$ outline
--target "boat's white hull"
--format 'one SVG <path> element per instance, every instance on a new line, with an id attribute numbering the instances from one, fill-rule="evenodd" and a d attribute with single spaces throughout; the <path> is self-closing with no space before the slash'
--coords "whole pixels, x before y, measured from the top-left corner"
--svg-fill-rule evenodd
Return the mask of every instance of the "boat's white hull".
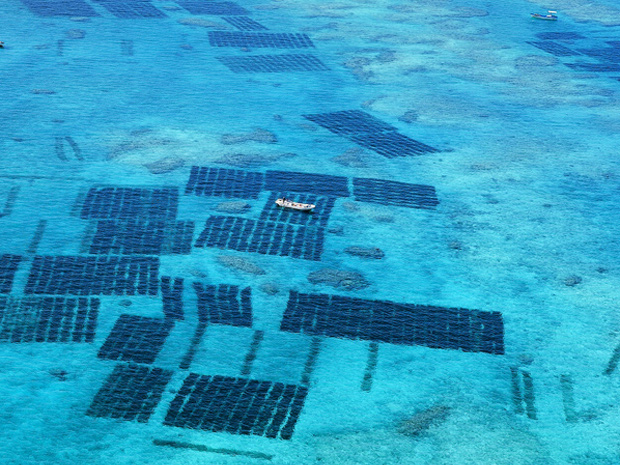
<path id="1" fill-rule="evenodd" d="M 308 204 L 293 202 L 289 200 L 285 200 L 280 198 L 274 202 L 278 205 L 284 208 L 294 209 L 295 210 L 307 212 L 312 211 L 316 206 L 312 204 Z"/>

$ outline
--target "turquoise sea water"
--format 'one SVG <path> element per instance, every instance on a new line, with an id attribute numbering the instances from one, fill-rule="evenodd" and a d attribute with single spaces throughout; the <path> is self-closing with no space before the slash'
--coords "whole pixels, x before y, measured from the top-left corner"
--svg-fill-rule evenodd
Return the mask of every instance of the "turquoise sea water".
<path id="1" fill-rule="evenodd" d="M 67 2 L 6 0 L 1 2 L 0 101 L 3 129 L 0 139 L 0 310 L 0 462 L 4 464 L 243 464 L 537 464 L 609 465 L 619 463 L 620 322 L 617 305 L 620 282 L 618 120 L 620 12 L 611 1 L 562 0 L 553 5 L 523 0 L 489 1 L 243 1 L 244 16 L 267 28 L 246 34 L 306 34 L 313 48 L 216 47 L 208 37 L 214 32 L 242 32 L 220 14 L 191 14 L 209 2 Z M 343 179 L 352 196 L 337 196 L 317 241 L 324 239 L 322 254 L 314 260 L 200 244 L 210 217 L 222 216 L 258 220 L 271 201 L 268 184 L 255 196 L 194 195 L 190 188 L 192 167 L 248 171 L 270 178 L 274 171 L 332 176 L 322 189 L 312 184 L 275 193 L 318 196 L 317 210 L 328 202 L 326 191 Z M 199 426 L 165 424 L 190 375 L 215 376 L 260 381 L 274 391 L 281 382 L 306 395 L 296 422 L 289 438 L 240 433 L 245 418 L 227 387 L 211 397 L 207 389 L 194 413 Z M 125 221 L 155 221 L 167 211 L 161 202 L 148 211 L 148 200 L 127 201 L 136 208 L 121 219 L 112 207 L 89 217 L 86 204 L 105 188 L 179 191 L 175 221 L 195 222 L 187 251 L 145 253 L 139 242 L 134 249 L 93 250 L 93 235 L 104 232 L 97 219 L 112 220 L 108 234 L 119 240 Z M 64 256 L 159 260 L 155 277 L 183 278 L 183 319 L 169 318 L 164 289 L 146 293 L 81 290 L 104 278 L 82 269 L 83 283 L 65 278 Z M 391 158 L 302 116 L 360 110 L 436 151 Z M 195 339 L 202 320 L 194 284 L 251 287 L 252 326 L 211 321 Z M 378 302 L 372 317 L 361 322 L 351 300 L 329 318 L 322 334 L 286 329 L 287 308 L 295 292 L 309 295 L 312 309 L 321 294 Z M 397 206 L 380 192 L 375 202 L 365 201 L 353 178 L 387 180 L 434 187 L 438 204 L 432 208 Z M 236 73 L 217 58 L 291 54 L 315 56 L 327 70 Z M 80 312 L 69 305 L 59 310 L 69 342 L 53 341 L 54 318 L 47 312 L 50 295 L 72 302 L 78 297 L 98 304 L 90 340 L 77 340 Z M 487 324 L 459 334 L 447 316 L 455 313 L 459 307 L 470 323 L 479 312 L 499 318 L 501 330 L 489 336 Z M 141 317 L 132 331 L 146 336 L 137 349 L 124 345 L 115 356 L 105 350 L 124 337 L 117 325 L 129 315 Z M 307 279 L 324 268 L 353 273 L 353 289 Z M 146 4 L 161 17 L 120 18 L 113 5 Z M 424 306 L 400 308 L 396 323 L 379 313 L 384 302 Z M 348 247 L 380 248 L 384 258 L 374 259 L 344 253 Z M 558 23 L 530 20 L 529 12 L 558 9 Z M 368 327 L 357 337 L 342 337 L 342 325 L 349 320 Z M 489 352 L 470 344 L 482 334 L 503 349 Z M 208 402 L 230 432 L 212 431 Z M 38 271 L 56 273 L 56 279 L 28 288 Z M 241 212 L 223 213 L 221 204 L 232 200 L 248 205 Z M 148 421 L 136 421 L 129 412 L 149 402 Z M 258 396 L 266 429 L 278 421 Z M 425 338 L 397 342 L 414 325 Z M 142 383 L 140 388 L 122 389 L 123 382 Z M 446 333 L 452 334 L 460 347 L 448 345 Z M 111 275 L 132 274 L 119 265 Z M 154 333 L 159 324 L 170 330 L 162 336 Z M 156 237 L 173 237 L 170 227 Z M 141 358 L 152 346 L 154 359 Z M 189 367 L 182 365 L 192 345 Z M 41 331 L 39 340 L 23 334 Z M 401 186 L 403 197 L 415 187 Z M 194 407 L 182 404 L 189 418 Z M 41 268 L 42 256 L 54 258 Z"/>

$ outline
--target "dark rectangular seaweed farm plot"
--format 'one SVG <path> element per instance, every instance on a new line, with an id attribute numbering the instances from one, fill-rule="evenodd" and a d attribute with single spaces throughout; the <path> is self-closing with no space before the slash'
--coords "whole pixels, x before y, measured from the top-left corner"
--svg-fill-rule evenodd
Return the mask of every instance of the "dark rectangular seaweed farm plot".
<path id="1" fill-rule="evenodd" d="M 222 284 L 218 285 L 205 285 L 195 281 L 193 285 L 198 298 L 198 313 L 199 321 L 210 324 L 220 324 L 243 327 L 252 327 L 251 287 L 247 287 L 242 290 L 238 286 Z"/>
<path id="2" fill-rule="evenodd" d="M 184 319 L 183 302 L 183 296 L 184 278 L 173 278 L 165 276 L 162 276 L 161 281 L 161 287 L 163 310 L 166 319 L 180 320 Z"/>
<path id="3" fill-rule="evenodd" d="M 350 135 L 349 139 L 361 146 L 389 158 L 403 157 L 421 155 L 425 153 L 431 153 L 438 152 L 438 149 L 434 148 L 397 132 L 386 132 L 380 133 L 357 134 Z"/>
<path id="4" fill-rule="evenodd" d="M 620 64 L 614 64 L 610 65 L 602 63 L 565 63 L 566 66 L 570 68 L 578 71 L 595 72 L 620 72 Z"/>
<path id="5" fill-rule="evenodd" d="M 126 19 L 149 18 L 159 18 L 166 17 L 166 15 L 155 7 L 147 0 L 93 0 L 100 4 L 112 14 L 118 18 Z"/>
<path id="6" fill-rule="evenodd" d="M 260 215 L 260 220 L 273 222 L 284 223 L 307 226 L 327 226 L 328 220 L 335 203 L 335 199 L 328 197 L 324 197 L 311 194 L 292 194 L 277 192 L 272 192 Z M 312 212 L 303 212 L 281 207 L 275 203 L 276 199 L 284 197 L 295 202 L 317 205 Z"/>
<path id="7" fill-rule="evenodd" d="M 319 59 L 311 55 L 258 55 L 241 57 L 233 56 L 225 56 L 216 58 L 235 73 L 262 73 L 285 72 L 320 71 L 324 71 L 329 70 Z"/>
<path id="8" fill-rule="evenodd" d="M 176 3 L 186 10 L 193 14 L 198 15 L 247 15 L 249 12 L 237 4 L 232 2 L 219 2 L 199 0 L 176 0 Z"/>
<path id="9" fill-rule="evenodd" d="M 193 166 L 190 173 L 190 177 L 186 186 L 185 193 L 187 195 L 193 194 L 199 196 L 209 196 L 233 198 L 253 199 L 257 199 L 263 188 L 264 176 L 262 173 L 231 169 Z"/>
<path id="10" fill-rule="evenodd" d="M 357 110 L 344 110 L 330 113 L 302 115 L 303 117 L 323 127 L 336 134 L 345 135 L 363 133 L 371 133 L 389 131 L 396 131 L 396 128 L 363 111 Z"/>
<path id="11" fill-rule="evenodd" d="M 580 55 L 580 53 L 569 48 L 563 45 L 556 42 L 550 41 L 537 42 L 535 41 L 528 41 L 527 43 L 531 45 L 555 56 L 561 57 L 566 56 L 573 56 Z"/>
<path id="12" fill-rule="evenodd" d="M 536 37 L 543 40 L 574 40 L 585 39 L 585 37 L 575 32 L 545 32 L 536 34 Z"/>
<path id="13" fill-rule="evenodd" d="M 438 152 L 438 150 L 399 133 L 396 128 L 380 120 L 369 114 L 359 110 L 347 110 L 331 113 L 303 115 L 306 119 L 314 122 L 335 133 L 348 138 L 359 145 L 374 151 L 388 158 L 411 156 L 432 152 Z"/>
<path id="14" fill-rule="evenodd" d="M 10 254 L 3 254 L 0 258 L 0 293 L 5 294 L 10 293 L 12 288 L 14 277 L 22 258 L 21 256 Z"/>
<path id="15" fill-rule="evenodd" d="M 157 295 L 159 287 L 159 259 L 155 257 L 147 257 L 133 256 L 129 257 L 107 256 L 88 257 L 78 256 L 36 256 L 33 261 L 24 293 L 27 294 L 76 295 Z"/>
<path id="16" fill-rule="evenodd" d="M 400 304 L 388 301 L 377 301 L 323 294 L 301 294 L 291 291 L 288 304 L 280 328 L 284 331 L 320 336 L 374 341 L 406 345 L 421 345 L 433 348 L 448 349 L 459 349 L 466 352 L 483 352 L 493 354 L 504 354 L 503 336 L 504 332 L 502 316 L 499 312 L 485 312 L 456 308 L 449 308 L 409 304 Z"/>
<path id="17" fill-rule="evenodd" d="M 191 373 L 185 380 L 182 387 L 171 403 L 163 425 L 241 435 L 250 435 L 265 436 L 269 438 L 291 439 L 296 424 L 304 404 L 308 391 L 306 387 L 266 381 L 218 376 L 208 376 Z"/>
<path id="18" fill-rule="evenodd" d="M 0 342 L 26 343 L 35 342 L 82 343 L 92 343 L 94 339 L 99 309 L 99 300 L 83 298 L 47 297 L 27 297 L 20 299 L 5 297 L 0 297 Z"/>
<path id="19" fill-rule="evenodd" d="M 244 31 L 249 31 L 268 30 L 268 28 L 247 16 L 240 16 L 236 16 L 224 17 L 221 18 L 238 29 Z"/>
<path id="20" fill-rule="evenodd" d="M 431 209 L 435 208 L 439 203 L 436 194 L 435 188 L 432 186 L 412 184 L 378 179 L 366 178 L 353 178 L 353 192 L 356 201 L 375 203 L 386 205 L 414 208 Z"/>
<path id="21" fill-rule="evenodd" d="M 289 224 L 261 221 L 257 221 L 236 217 L 211 216 L 207 221 L 205 228 L 196 242 L 194 247 L 214 247 L 235 250 L 243 252 L 256 252 L 262 254 L 286 256 L 318 261 L 323 251 L 324 237 L 324 227 L 295 227 Z"/>
<path id="22" fill-rule="evenodd" d="M 311 48 L 315 46 L 306 34 L 298 33 L 263 33 L 245 32 L 237 31 L 233 32 L 225 31 L 209 31 L 209 37 L 210 45 L 217 47 L 256 48 L 296 49 L 299 48 Z"/>
<path id="23" fill-rule="evenodd" d="M 131 364 L 119 364 L 114 369 L 94 398 L 85 415 L 94 417 L 109 418 L 146 423 L 160 401 L 165 388 L 172 376 L 173 372 L 154 367 L 150 367 Z"/>
<path id="24" fill-rule="evenodd" d="M 168 319 L 160 319 L 124 314 L 119 317 L 107 339 L 99 351 L 98 357 L 103 359 L 127 361 L 149 364 L 154 362 L 173 326 L 173 322 Z"/>
<path id="25" fill-rule="evenodd" d="M 85 199 L 81 212 L 81 219 L 122 219 L 126 220 L 140 218 L 154 220 L 174 220 L 177 214 L 178 204 L 178 188 L 158 188 L 154 189 L 117 187 L 97 187 L 90 189 Z"/>
<path id="26" fill-rule="evenodd" d="M 140 219 L 138 220 L 101 220 L 97 222 L 97 229 L 89 250 L 89 254 L 122 254 L 131 255 L 135 254 L 156 255 L 168 253 L 173 254 L 190 254 L 195 224 L 191 222 L 149 221 Z"/>
<path id="27" fill-rule="evenodd" d="M 604 47 L 606 48 L 586 49 L 578 49 L 583 54 L 592 57 L 602 62 L 616 63 L 620 63 L 620 49 L 612 47 Z"/>
<path id="28" fill-rule="evenodd" d="M 70 16 L 95 17 L 100 15 L 86 2 L 79 0 L 21 0 L 22 2 L 30 11 L 39 16 Z"/>
<path id="29" fill-rule="evenodd" d="M 340 176 L 318 174 L 297 172 L 277 171 L 267 171 L 265 174 L 265 190 L 286 193 L 291 192 L 306 193 L 310 193 L 323 196 L 336 197 L 349 197 L 348 178 Z"/>

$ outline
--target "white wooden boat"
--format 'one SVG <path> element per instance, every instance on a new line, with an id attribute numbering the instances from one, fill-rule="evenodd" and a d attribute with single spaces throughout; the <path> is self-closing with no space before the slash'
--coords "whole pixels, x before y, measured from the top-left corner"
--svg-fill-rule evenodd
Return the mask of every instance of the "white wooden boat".
<path id="1" fill-rule="evenodd" d="M 285 198 L 279 198 L 274 202 L 280 207 L 292 209 L 300 211 L 309 212 L 314 209 L 316 205 L 312 204 L 307 204 L 295 202 Z"/>
<path id="2" fill-rule="evenodd" d="M 557 21 L 558 19 L 557 12 L 552 10 L 548 10 L 548 14 L 531 13 L 531 17 L 534 19 L 546 20 L 551 21 Z"/>

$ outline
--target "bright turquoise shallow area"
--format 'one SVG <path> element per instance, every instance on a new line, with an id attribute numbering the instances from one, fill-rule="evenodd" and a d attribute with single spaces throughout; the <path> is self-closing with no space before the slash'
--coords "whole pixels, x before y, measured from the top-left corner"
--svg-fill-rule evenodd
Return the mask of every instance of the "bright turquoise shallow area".
<path id="1" fill-rule="evenodd" d="M 532 1 L 425 0 L 261 1 L 107 1 L 3 0 L 0 5 L 4 49 L 0 49 L 0 400 L 0 464 L 132 464 L 527 465 L 611 465 L 620 463 L 620 336 L 619 145 L 620 11 L 613 1 L 560 0 L 552 5 Z M 307 227 L 291 214 L 275 221 L 307 233 L 304 246 L 315 259 L 284 252 L 286 233 L 277 253 L 260 253 L 206 238 L 214 216 L 228 216 L 253 226 L 276 195 L 314 195 L 318 208 Z M 169 212 L 163 203 L 136 200 L 137 209 L 119 221 L 112 204 L 89 217 L 85 205 L 106 188 L 179 192 L 173 221 L 193 224 L 183 250 L 173 249 L 170 219 L 162 228 L 165 246 L 146 255 L 139 237 L 129 247 L 95 251 L 95 236 L 140 236 L 123 221 L 154 221 Z M 151 285 L 168 276 L 185 283 L 172 302 L 182 302 L 183 320 L 175 316 L 166 285 L 151 292 L 118 291 L 85 264 L 80 273 L 101 286 L 94 292 L 68 277 L 71 265 L 96 259 L 130 261 L 110 273 L 137 277 L 140 257 L 158 261 Z M 361 140 L 369 134 L 355 121 L 348 133 L 305 116 L 359 110 L 393 128 L 369 133 L 399 135 L 428 147 L 408 157 L 404 146 L 376 148 Z M 193 195 L 194 167 L 251 172 L 266 182 L 256 195 Z M 251 323 L 205 320 L 200 286 L 237 285 L 236 303 L 251 289 Z M 403 206 L 381 194 L 371 203 L 353 179 L 400 181 L 403 198 L 424 185 L 423 201 Z M 319 293 L 343 303 L 320 323 L 318 317 L 301 330 L 290 327 L 296 294 L 311 295 L 309 308 L 320 313 Z M 238 72 L 231 64 L 261 55 L 282 55 L 302 69 Z M 325 185 L 269 189 L 276 172 L 331 176 Z M 77 303 L 57 313 L 75 324 L 52 338 L 51 296 Z M 219 33 L 245 34 L 254 42 L 223 48 L 214 43 Z M 113 355 L 123 324 L 131 321 L 134 339 Z M 557 9 L 558 22 L 534 21 L 529 13 Z M 279 34 L 281 48 L 262 47 L 257 34 Z M 312 47 L 286 48 L 292 34 L 305 34 Z M 41 279 L 33 295 L 33 275 L 54 268 L 57 281 Z M 339 178 L 351 195 L 328 194 Z M 158 17 L 125 17 L 128 11 L 149 11 Z M 338 274 L 336 279 L 313 279 L 327 268 Z M 133 408 L 148 411 L 142 422 L 127 413 Z M 238 387 L 205 388 L 225 378 Z M 175 408 L 190 419 L 170 424 Z M 230 220 L 218 237 L 237 234 Z M 279 418 L 291 433 L 274 433 Z M 354 246 L 376 258 L 344 252 Z M 252 427 L 246 424 L 253 408 L 260 409 Z M 253 241 L 275 241 L 276 232 Z M 230 183 L 246 174 L 230 171 Z M 105 234 L 101 219 L 113 220 Z M 380 313 L 395 308 L 395 318 Z"/>

